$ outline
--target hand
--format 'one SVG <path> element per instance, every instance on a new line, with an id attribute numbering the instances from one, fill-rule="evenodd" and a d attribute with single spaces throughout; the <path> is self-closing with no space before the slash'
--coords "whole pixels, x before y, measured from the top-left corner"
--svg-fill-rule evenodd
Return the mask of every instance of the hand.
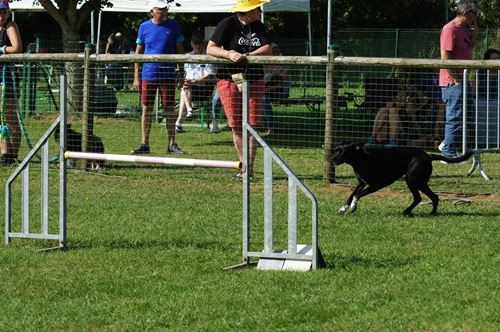
<path id="1" fill-rule="evenodd" d="M 230 50 L 228 53 L 228 59 L 236 63 L 238 63 L 246 60 L 246 55 L 233 50 Z"/>
<path id="2" fill-rule="evenodd" d="M 141 82 L 139 78 L 134 78 L 133 85 L 134 90 L 136 91 L 140 91 L 141 89 Z"/>

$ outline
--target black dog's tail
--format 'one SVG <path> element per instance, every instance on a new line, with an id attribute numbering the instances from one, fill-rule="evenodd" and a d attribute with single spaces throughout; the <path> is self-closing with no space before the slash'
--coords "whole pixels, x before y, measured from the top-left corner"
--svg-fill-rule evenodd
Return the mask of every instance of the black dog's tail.
<path id="1" fill-rule="evenodd" d="M 433 161 L 434 160 L 439 160 L 444 161 L 448 163 L 459 163 L 467 160 L 473 155 L 473 151 L 469 151 L 466 151 L 463 155 L 455 157 L 446 157 L 441 155 L 431 154 L 430 155 Z"/>

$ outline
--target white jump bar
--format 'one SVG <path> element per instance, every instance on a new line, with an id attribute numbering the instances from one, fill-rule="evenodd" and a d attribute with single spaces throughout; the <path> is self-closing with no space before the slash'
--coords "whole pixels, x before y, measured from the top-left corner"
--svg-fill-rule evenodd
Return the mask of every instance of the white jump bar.
<path id="1" fill-rule="evenodd" d="M 111 154 L 90 153 L 67 151 L 64 154 L 65 159 L 101 160 L 108 161 L 130 162 L 135 163 L 163 164 L 183 166 L 196 167 L 221 168 L 229 168 L 240 169 L 242 163 L 231 161 L 205 160 L 201 159 L 173 158 L 146 156 L 125 155 Z"/>

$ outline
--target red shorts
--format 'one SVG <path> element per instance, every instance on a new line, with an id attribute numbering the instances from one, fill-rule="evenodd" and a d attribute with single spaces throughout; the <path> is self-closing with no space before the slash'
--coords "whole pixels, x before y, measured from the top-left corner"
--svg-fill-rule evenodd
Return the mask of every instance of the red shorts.
<path id="1" fill-rule="evenodd" d="M 217 86 L 222 104 L 228 121 L 228 126 L 232 128 L 242 128 L 242 94 L 238 89 L 236 84 L 231 80 L 219 80 Z M 249 97 L 249 117 L 248 121 L 251 126 L 259 128 L 262 125 L 263 103 L 265 84 L 263 79 L 258 81 L 249 81 L 249 88 L 250 92 Z"/>
<path id="2" fill-rule="evenodd" d="M 175 105 L 175 84 L 174 80 L 163 81 L 149 80 L 143 80 L 141 86 L 141 103 L 147 106 L 153 107 L 154 103 L 156 94 L 156 90 L 159 89 L 160 94 L 161 98 L 162 106 L 167 109 L 174 109 Z"/>

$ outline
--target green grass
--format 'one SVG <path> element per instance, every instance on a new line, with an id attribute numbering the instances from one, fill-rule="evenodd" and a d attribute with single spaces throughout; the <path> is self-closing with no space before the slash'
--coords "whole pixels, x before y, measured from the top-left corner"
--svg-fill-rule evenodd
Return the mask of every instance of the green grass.
<path id="1" fill-rule="evenodd" d="M 68 243 L 71 250 L 41 253 L 35 250 L 56 244 L 49 241 L 14 240 L 10 246 L 0 245 L 0 331 L 51 330 L 275 330 L 310 331 L 355 330 L 496 331 L 500 325 L 498 297 L 500 188 L 497 180 L 500 176 L 499 154 L 483 155 L 485 169 L 496 180 L 486 181 L 475 172 L 470 178 L 463 177 L 470 165 L 443 165 L 437 162 L 430 186 L 442 197 L 437 216 L 429 216 L 430 205 L 417 206 L 414 218 L 402 218 L 402 211 L 411 202 L 402 180 L 387 189 L 362 199 L 355 214 L 341 216 L 336 213 L 355 182 L 351 168 L 344 166 L 337 168 L 337 185 L 326 184 L 321 178 L 323 154 L 320 148 L 283 147 L 276 147 L 281 156 L 300 175 L 319 199 L 320 246 L 327 264 L 325 269 L 305 273 L 259 271 L 253 268 L 224 272 L 221 268 L 241 262 L 241 184 L 232 179 L 234 171 L 226 170 L 136 166 L 118 163 L 94 173 L 70 171 L 68 175 Z M 235 156 L 229 132 L 211 135 L 204 129 L 189 126 L 189 131 L 177 138 L 189 157 L 233 160 Z M 137 120 L 98 119 L 96 130 L 103 139 L 109 152 L 127 153 L 136 142 Z M 252 184 L 252 245 L 260 251 L 262 235 L 262 151 L 258 152 L 256 179 Z M 287 181 L 277 169 L 274 183 L 277 247 L 285 245 Z M 309 204 L 299 197 L 299 228 L 302 243 L 309 241 Z M 164 156 L 164 128 L 156 125 L 153 130 L 153 151 Z M 32 165 L 32 215 L 38 215 L 37 167 Z M 57 186 L 51 187 L 51 208 L 56 209 Z M 5 180 L 13 169 L 1 167 L 0 177 Z M 37 119 L 41 127 L 32 129 L 34 137 L 47 122 Z M 459 198 L 469 198 L 469 204 L 455 204 Z M 51 169 L 51 179 L 58 179 L 56 166 Z M 5 201 L 1 190 L 0 201 Z"/>

